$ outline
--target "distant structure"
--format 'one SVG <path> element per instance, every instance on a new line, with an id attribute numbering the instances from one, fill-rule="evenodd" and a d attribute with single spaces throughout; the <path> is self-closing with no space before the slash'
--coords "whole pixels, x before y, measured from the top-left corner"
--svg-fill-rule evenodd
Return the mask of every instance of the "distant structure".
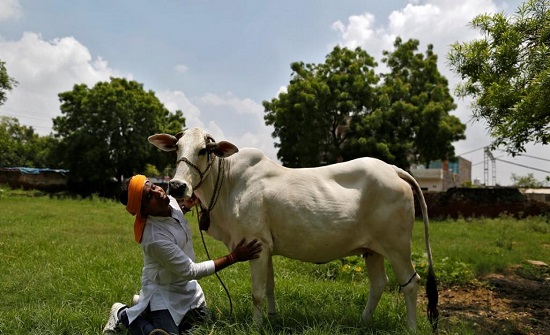
<path id="1" fill-rule="evenodd" d="M 0 184 L 8 185 L 12 188 L 32 189 L 44 191 L 55 192 L 63 191 L 67 189 L 67 178 L 68 170 L 61 169 L 39 168 L 17 167 L 2 167 L 0 170 Z"/>
<path id="2" fill-rule="evenodd" d="M 520 191 L 525 195 L 527 199 L 542 202 L 549 204 L 550 204 L 550 188 L 548 187 L 543 187 L 539 188 L 525 188 L 527 189 L 520 188 Z"/>
<path id="3" fill-rule="evenodd" d="M 471 176 L 471 169 L 472 165 L 470 161 L 458 156 L 457 162 L 441 161 L 434 161 L 429 164 L 428 168 L 422 165 L 412 166 L 410 172 L 417 181 L 423 191 L 434 192 L 444 192 L 453 187 L 462 187 L 472 185 Z"/>
<path id="4" fill-rule="evenodd" d="M 484 150 L 484 184 L 487 185 L 491 185 L 496 186 L 496 160 L 490 150 L 490 147 L 485 147 Z M 489 184 L 489 160 L 491 163 L 492 171 L 491 169 L 492 177 L 492 184 Z"/>

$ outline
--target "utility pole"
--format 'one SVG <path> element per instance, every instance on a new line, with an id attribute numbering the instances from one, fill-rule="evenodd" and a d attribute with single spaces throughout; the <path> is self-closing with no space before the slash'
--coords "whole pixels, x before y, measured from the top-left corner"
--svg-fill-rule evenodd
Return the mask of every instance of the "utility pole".
<path id="1" fill-rule="evenodd" d="M 490 186 L 488 185 L 489 173 L 489 160 L 491 161 L 492 167 L 492 185 L 496 187 L 496 162 L 494 157 L 490 151 L 490 147 L 485 147 L 484 150 L 484 182 L 486 186 Z"/>

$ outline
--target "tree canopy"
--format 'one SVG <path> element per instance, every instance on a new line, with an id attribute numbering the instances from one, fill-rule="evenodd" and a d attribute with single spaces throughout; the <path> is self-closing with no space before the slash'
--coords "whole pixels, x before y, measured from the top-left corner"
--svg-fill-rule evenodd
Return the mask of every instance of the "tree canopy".
<path id="1" fill-rule="evenodd" d="M 274 126 L 273 137 L 278 137 L 278 157 L 284 165 L 291 167 L 304 167 L 324 165 L 365 156 L 376 157 L 408 169 L 412 163 L 426 164 L 433 160 L 454 159 L 453 142 L 464 138 L 465 125 L 457 118 L 449 114 L 456 106 L 449 92 L 447 80 L 437 70 L 437 58 L 430 44 L 425 55 L 417 52 L 419 41 L 411 40 L 404 43 L 397 37 L 393 52 L 385 51 L 383 60 L 390 72 L 377 75 L 374 70 L 377 65 L 369 54 L 360 48 L 351 50 L 337 46 L 327 57 L 324 64 L 291 63 L 292 77 L 286 91 L 270 101 L 263 101 L 266 124 Z"/>
<path id="2" fill-rule="evenodd" d="M 8 75 L 7 69 L 5 65 L 5 62 L 0 61 L 0 106 L 3 105 L 7 98 L 7 92 L 12 90 L 14 86 L 18 85 L 17 84 L 17 81 L 13 78 Z"/>
<path id="3" fill-rule="evenodd" d="M 428 45 L 425 54 L 417 53 L 419 41 L 413 39 L 403 42 L 399 37 L 394 41 L 394 51 L 384 51 L 382 62 L 386 64 L 389 72 L 381 74 L 382 82 L 377 91 L 377 97 L 369 112 L 356 115 L 351 126 L 348 159 L 363 156 L 373 156 L 407 169 L 413 164 L 422 164 L 427 166 L 432 160 L 453 160 L 455 155 L 452 143 L 465 138 L 465 125 L 456 117 L 449 114 L 456 106 L 449 91 L 447 79 L 437 69 L 437 55 L 434 54 L 432 45 Z"/>
<path id="4" fill-rule="evenodd" d="M 72 91 L 64 92 L 59 94 L 62 115 L 53 119 L 54 136 L 60 140 L 57 155 L 61 159 L 63 167 L 69 169 L 71 181 L 90 185 L 90 192 L 100 192 L 110 180 L 129 177 L 134 174 L 144 172 L 148 163 L 154 162 L 157 168 L 161 171 L 176 158 L 169 155 L 163 155 L 153 146 L 147 142 L 147 137 L 158 132 L 174 133 L 180 131 L 186 122 L 181 111 L 170 113 L 156 97 L 153 91 L 145 91 L 140 83 L 121 78 L 111 78 L 109 82 L 99 82 L 92 89 L 83 84 L 75 85 Z"/>
<path id="5" fill-rule="evenodd" d="M 47 167 L 51 167 L 49 157 L 50 151 L 54 144 L 53 138 L 49 137 L 41 137 L 35 133 L 33 128 L 21 125 L 16 118 L 4 116 L 0 116 L 0 166 L 5 167 L 33 167 L 38 168 Z"/>
<path id="6" fill-rule="evenodd" d="M 524 147 L 529 142 L 545 144 L 550 143 L 550 114 L 547 101 L 550 94 L 550 0 L 529 0 L 520 7 L 515 16 L 507 16 L 503 13 L 478 15 L 471 23 L 473 28 L 479 30 L 483 37 L 474 41 L 454 44 L 448 56 L 451 66 L 464 80 L 456 89 L 457 94 L 462 97 L 469 96 L 473 98 L 473 117 L 478 120 L 484 120 L 493 139 L 492 147 L 501 146 L 512 155 L 525 151 Z"/>
<path id="7" fill-rule="evenodd" d="M 277 156 L 287 167 L 308 167 L 333 163 L 342 160 L 341 155 L 342 146 L 345 139 L 344 131 L 351 116 L 361 112 L 364 107 L 370 104 L 374 94 L 374 85 L 378 79 L 374 72 L 375 63 L 373 58 L 360 48 L 352 50 L 336 46 L 326 58 L 326 62 L 322 64 L 307 64 L 296 62 L 291 64 L 292 76 L 286 92 L 280 93 L 278 98 L 263 102 L 266 125 L 274 125 L 273 137 L 278 137 L 280 141 L 274 145 L 279 148 Z"/>

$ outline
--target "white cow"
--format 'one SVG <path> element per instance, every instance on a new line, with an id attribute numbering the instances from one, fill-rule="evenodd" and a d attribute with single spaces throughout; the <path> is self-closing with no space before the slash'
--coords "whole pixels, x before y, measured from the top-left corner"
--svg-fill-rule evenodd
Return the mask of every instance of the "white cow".
<path id="1" fill-rule="evenodd" d="M 293 169 L 284 167 L 269 159 L 258 149 L 246 148 L 239 151 L 236 146 L 226 141 L 216 142 L 204 130 L 193 128 L 176 135 L 158 134 L 148 137 L 148 141 L 165 151 L 177 151 L 177 167 L 174 177 L 169 183 L 169 193 L 177 198 L 199 197 L 203 211 L 202 222 L 209 216 L 210 224 L 206 233 L 223 242 L 230 251 L 244 237 L 248 240 L 256 238 L 262 242 L 263 250 L 259 258 L 250 261 L 254 314 L 254 321 L 261 324 L 263 316 L 262 303 L 267 296 L 267 309 L 269 314 L 275 313 L 273 255 L 280 255 L 307 262 L 324 263 L 352 255 L 363 255 L 370 281 L 370 290 L 366 306 L 361 318 L 366 324 L 370 321 L 388 280 L 384 268 L 384 256 L 389 260 L 404 293 L 409 327 L 416 329 L 416 306 L 419 278 L 411 261 L 411 239 L 415 217 L 413 191 L 417 194 L 422 211 L 425 230 L 425 241 L 429 265 L 427 289 L 429 318 L 435 328 L 437 324 L 437 293 L 428 230 L 427 206 L 419 186 L 411 175 L 399 168 L 374 158 L 364 158 L 322 167 Z"/>

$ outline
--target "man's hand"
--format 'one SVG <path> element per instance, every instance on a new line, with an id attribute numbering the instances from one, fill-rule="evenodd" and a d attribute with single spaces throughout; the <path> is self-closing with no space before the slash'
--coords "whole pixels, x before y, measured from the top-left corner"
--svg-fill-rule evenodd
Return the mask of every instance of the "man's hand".
<path id="1" fill-rule="evenodd" d="M 242 262 L 256 258 L 260 256 L 259 254 L 262 250 L 261 243 L 256 239 L 253 240 L 245 245 L 245 239 L 243 238 L 229 255 L 219 258 L 214 260 L 215 270 L 216 272 L 221 270 L 228 266 L 238 262 Z"/>
<path id="2" fill-rule="evenodd" d="M 261 255 L 258 254 L 262 251 L 261 243 L 256 239 L 252 240 L 252 241 L 245 245 L 245 238 L 243 238 L 234 249 L 231 254 L 234 256 L 236 262 L 241 262 L 257 258 Z"/>
<path id="3" fill-rule="evenodd" d="M 193 194 L 193 196 L 187 199 L 184 199 L 180 201 L 178 201 L 178 203 L 184 214 L 191 210 L 193 207 L 199 204 L 200 204 L 200 200 Z"/>

